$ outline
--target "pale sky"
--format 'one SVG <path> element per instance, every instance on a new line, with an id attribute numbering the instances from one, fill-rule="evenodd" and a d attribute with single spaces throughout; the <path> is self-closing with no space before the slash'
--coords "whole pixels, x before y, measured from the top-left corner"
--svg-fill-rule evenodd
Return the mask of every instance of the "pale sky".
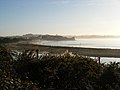
<path id="1" fill-rule="evenodd" d="M 71 35 L 120 35 L 120 0 L 0 0 L 0 36 L 9 35 L 20 35 L 28 33 L 39 34 L 52 34 Z"/>

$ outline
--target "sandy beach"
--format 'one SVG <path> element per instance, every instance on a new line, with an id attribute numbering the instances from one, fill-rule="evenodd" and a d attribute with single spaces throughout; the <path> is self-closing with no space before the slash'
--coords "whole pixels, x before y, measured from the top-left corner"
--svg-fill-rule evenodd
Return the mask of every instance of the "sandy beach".
<path id="1" fill-rule="evenodd" d="M 56 46 L 50 46 L 40 45 L 29 43 L 8 43 L 10 44 L 6 44 L 5 46 L 10 49 L 13 50 L 17 50 L 21 51 L 25 50 L 38 49 L 40 51 L 46 51 L 52 53 L 59 54 L 63 53 L 67 50 L 70 52 L 74 53 L 72 54 L 77 54 L 86 56 L 101 57 L 111 57 L 120 58 L 120 49 L 108 49 L 94 48 L 90 48 L 76 47 L 70 47 Z"/>

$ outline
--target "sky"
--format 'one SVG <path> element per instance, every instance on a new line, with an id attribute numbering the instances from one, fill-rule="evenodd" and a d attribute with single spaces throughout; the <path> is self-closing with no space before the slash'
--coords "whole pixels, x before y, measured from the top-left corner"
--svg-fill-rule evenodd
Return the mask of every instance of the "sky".
<path id="1" fill-rule="evenodd" d="M 29 33 L 38 34 L 50 34 L 69 35 L 120 35 L 120 0 L 0 0 L 0 36 L 15 35 L 21 35 Z"/>

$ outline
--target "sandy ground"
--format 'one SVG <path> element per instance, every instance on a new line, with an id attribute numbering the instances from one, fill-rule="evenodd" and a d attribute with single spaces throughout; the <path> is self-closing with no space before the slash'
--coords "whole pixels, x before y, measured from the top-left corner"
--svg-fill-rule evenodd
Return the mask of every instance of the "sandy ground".
<path id="1" fill-rule="evenodd" d="M 70 52 L 74 53 L 72 54 L 77 54 L 86 56 L 101 57 L 113 57 L 120 58 L 120 49 L 106 49 L 92 48 L 75 47 L 64 47 L 58 46 L 60 47 L 56 46 L 50 46 L 38 45 L 32 44 L 28 42 L 21 42 L 19 43 L 11 43 L 4 45 L 6 47 L 12 50 L 18 50 L 20 51 L 34 49 L 38 49 L 40 51 L 46 51 L 52 53 L 59 54 L 63 53 L 67 50 Z"/>

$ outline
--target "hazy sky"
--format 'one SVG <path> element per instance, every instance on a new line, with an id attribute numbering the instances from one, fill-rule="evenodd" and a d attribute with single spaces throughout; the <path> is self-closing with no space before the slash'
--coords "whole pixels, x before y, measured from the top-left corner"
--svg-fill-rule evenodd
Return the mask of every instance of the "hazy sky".
<path id="1" fill-rule="evenodd" d="M 0 0 L 0 36 L 3 35 L 19 35 L 28 33 L 45 34 L 65 34 L 74 35 L 72 34 L 79 35 L 85 34 L 110 35 L 120 35 L 120 0 Z"/>

